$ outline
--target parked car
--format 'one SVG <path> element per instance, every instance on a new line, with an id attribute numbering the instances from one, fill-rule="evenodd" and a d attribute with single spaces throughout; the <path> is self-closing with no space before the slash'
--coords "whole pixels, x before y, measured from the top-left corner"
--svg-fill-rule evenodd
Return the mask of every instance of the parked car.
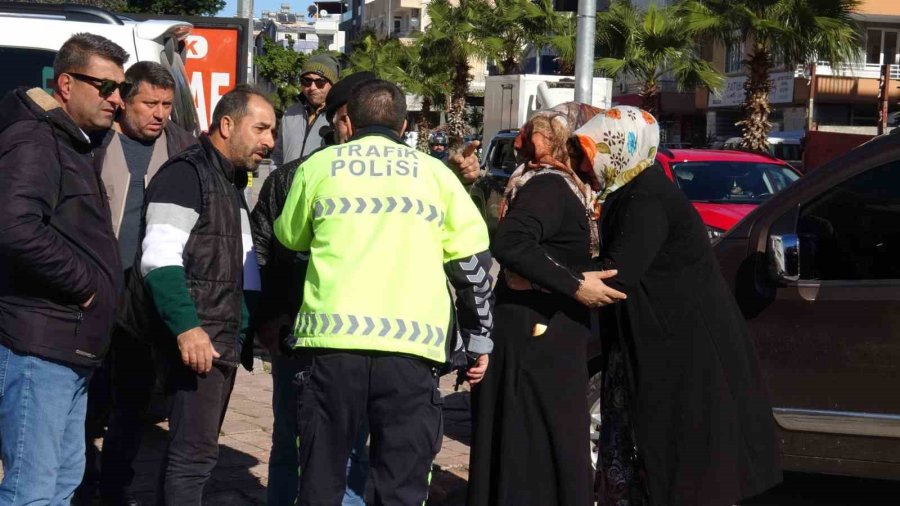
<path id="1" fill-rule="evenodd" d="M 655 158 L 669 178 L 686 193 L 706 225 L 711 240 L 717 238 L 764 201 L 799 179 L 800 173 L 781 160 L 762 154 L 740 151 L 720 150 L 683 149 L 675 150 L 661 149 Z"/>
<path id="2" fill-rule="evenodd" d="M 670 179 L 685 192 L 694 205 L 706 225 L 711 240 L 720 236 L 758 205 L 800 178 L 800 173 L 783 161 L 768 155 L 741 151 L 661 148 L 655 158 Z M 503 130 L 494 137 L 485 149 L 482 164 L 482 177 L 471 186 L 470 193 L 482 213 L 492 235 L 497 225 L 499 203 L 509 177 L 516 168 L 516 157 L 513 145 L 518 130 Z"/>
<path id="3" fill-rule="evenodd" d="M 803 163 L 803 137 L 791 132 L 775 132 L 767 138 L 768 150 L 771 155 L 786 162 L 799 171 L 803 172 L 804 168 Z M 741 144 L 741 137 L 734 137 L 726 140 L 722 149 L 739 149 Z"/>
<path id="4" fill-rule="evenodd" d="M 189 131 L 199 131 L 197 114 L 182 54 L 184 43 L 194 26 L 189 23 L 175 20 L 159 20 L 137 21 L 94 7 L 84 5 L 11 2 L 0 2 L 0 63 L 5 71 L 0 76 L 0 95 L 18 86 L 41 87 L 50 90 L 53 79 L 53 64 L 57 51 L 68 38 L 77 33 L 86 32 L 104 36 L 124 48 L 130 55 L 126 68 L 137 61 L 147 60 L 160 63 L 172 73 L 176 82 L 175 99 L 172 111 L 172 120 Z"/>
<path id="5" fill-rule="evenodd" d="M 886 135 L 875 139 L 822 166 L 750 213 L 718 241 L 714 248 L 726 279 L 733 287 L 759 353 L 763 374 L 770 390 L 775 420 L 783 443 L 784 469 L 870 477 L 900 479 L 900 398 L 893 388 L 900 376 L 900 135 Z"/>
<path id="6" fill-rule="evenodd" d="M 519 129 L 507 129 L 499 132 L 492 138 L 487 146 L 483 148 L 481 166 L 482 176 L 470 186 L 469 192 L 482 214 L 488 226 L 491 237 L 496 229 L 499 217 L 499 204 L 509 178 L 517 167 L 514 143 Z"/>

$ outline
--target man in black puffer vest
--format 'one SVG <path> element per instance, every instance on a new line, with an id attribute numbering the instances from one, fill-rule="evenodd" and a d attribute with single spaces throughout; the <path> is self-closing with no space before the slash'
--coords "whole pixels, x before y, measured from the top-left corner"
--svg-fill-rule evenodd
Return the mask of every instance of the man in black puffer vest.
<path id="1" fill-rule="evenodd" d="M 251 236 L 247 205 L 242 194 L 250 173 L 274 146 L 275 111 L 266 96 L 251 87 L 242 84 L 222 97 L 214 112 L 209 136 L 163 165 L 146 191 L 139 249 L 128 285 L 123 328 L 136 335 L 162 336 L 156 343 L 167 369 L 164 376 L 172 397 L 169 419 L 169 442 L 159 486 L 160 503 L 179 506 L 200 505 L 203 488 L 217 462 L 219 431 L 233 386 L 248 319 L 247 299 L 260 288 L 259 272 Z"/>

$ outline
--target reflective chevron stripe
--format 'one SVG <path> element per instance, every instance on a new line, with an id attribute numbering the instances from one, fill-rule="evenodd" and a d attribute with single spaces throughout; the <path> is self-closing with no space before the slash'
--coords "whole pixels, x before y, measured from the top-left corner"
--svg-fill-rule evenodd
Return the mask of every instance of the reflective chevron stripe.
<path id="1" fill-rule="evenodd" d="M 412 214 L 422 217 L 425 221 L 436 223 L 442 227 L 446 214 L 437 207 L 422 200 L 405 197 L 398 198 L 392 197 L 381 198 L 371 197 L 367 198 L 359 197 L 352 199 L 341 197 L 339 198 L 323 198 L 316 201 L 314 205 L 314 218 L 320 218 L 333 215 L 348 214 L 389 214 L 393 213 Z"/>
<path id="2" fill-rule="evenodd" d="M 374 337 L 389 339 L 404 339 L 410 342 L 417 342 L 438 348 L 442 346 L 446 338 L 446 330 L 442 327 L 412 320 L 331 313 L 300 313 L 295 323 L 294 336 L 298 337 L 319 336 L 324 334 Z"/>

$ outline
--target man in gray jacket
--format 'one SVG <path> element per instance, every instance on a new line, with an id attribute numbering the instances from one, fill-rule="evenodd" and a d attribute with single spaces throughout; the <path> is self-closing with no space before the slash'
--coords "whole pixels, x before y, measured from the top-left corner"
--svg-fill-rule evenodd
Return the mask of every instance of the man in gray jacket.
<path id="1" fill-rule="evenodd" d="M 300 82 L 302 92 L 299 102 L 286 110 L 281 122 L 275 147 L 270 157 L 277 166 L 306 156 L 326 144 L 323 139 L 331 130 L 324 113 L 325 100 L 332 86 L 338 81 L 339 69 L 338 62 L 328 55 L 319 54 L 310 56 L 302 67 Z"/>

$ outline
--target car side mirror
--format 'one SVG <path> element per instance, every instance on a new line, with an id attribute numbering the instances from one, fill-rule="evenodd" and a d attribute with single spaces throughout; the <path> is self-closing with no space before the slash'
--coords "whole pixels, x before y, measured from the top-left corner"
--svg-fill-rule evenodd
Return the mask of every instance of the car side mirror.
<path id="1" fill-rule="evenodd" d="M 800 276 L 799 267 L 800 249 L 800 245 L 799 237 L 795 234 L 783 234 L 769 236 L 769 246 L 767 254 L 770 272 L 775 280 L 784 283 L 798 281 Z"/>

